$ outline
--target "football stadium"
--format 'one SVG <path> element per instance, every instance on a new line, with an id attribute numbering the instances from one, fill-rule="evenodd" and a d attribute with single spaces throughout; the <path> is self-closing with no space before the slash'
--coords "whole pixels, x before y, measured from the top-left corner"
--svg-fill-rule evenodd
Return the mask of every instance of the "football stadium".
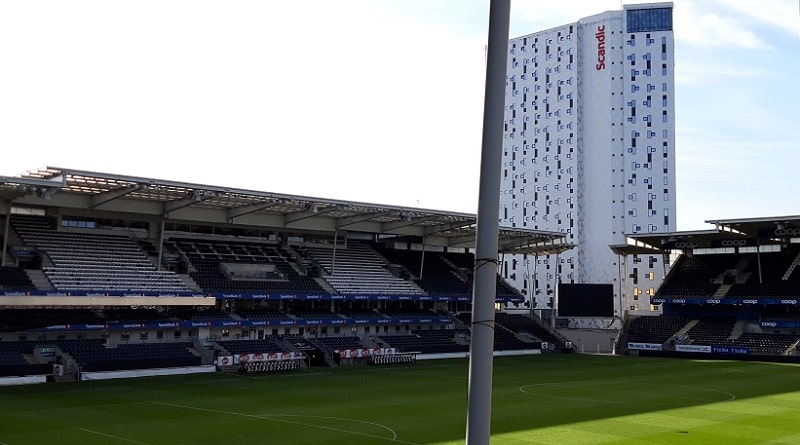
<path id="1" fill-rule="evenodd" d="M 209 443 L 226 440 L 244 443 L 460 443 L 464 432 L 476 215 L 307 197 L 58 168 L 47 168 L 0 179 L 3 261 L 0 277 L 0 393 L 3 399 L 0 442 L 7 445 L 46 443 Z M 494 340 L 493 440 L 499 443 L 760 443 L 796 443 L 800 395 L 797 346 L 799 341 L 800 216 L 712 221 L 710 230 L 637 235 L 614 249 L 625 255 L 662 255 L 673 259 L 665 280 L 650 299 L 653 315 L 627 315 L 615 336 L 613 354 L 586 354 L 557 312 L 543 319 L 541 310 L 524 309 L 525 294 L 497 274 Z M 556 256 L 571 248 L 560 232 L 500 229 L 497 254 Z M 605 294 L 572 288 L 558 307 L 608 307 Z"/>
<path id="2" fill-rule="evenodd" d="M 798 444 L 800 411 L 800 215 L 709 220 L 707 230 L 677 231 L 675 87 L 672 3 L 633 4 L 510 40 L 500 9 L 492 7 L 486 58 L 486 99 L 479 215 L 419 207 L 286 194 L 205 183 L 159 178 L 51 166 L 0 179 L 0 445 L 77 444 L 368 444 L 449 445 L 471 443 L 526 444 Z M 341 171 L 362 181 L 355 159 L 341 156 Z M 172 167 L 165 159 L 144 160 Z"/>

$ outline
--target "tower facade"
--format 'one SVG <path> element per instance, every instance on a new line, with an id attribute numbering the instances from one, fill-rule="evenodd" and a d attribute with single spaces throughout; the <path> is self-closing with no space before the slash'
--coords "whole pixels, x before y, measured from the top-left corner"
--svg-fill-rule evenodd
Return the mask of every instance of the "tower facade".
<path id="1" fill-rule="evenodd" d="M 510 40 L 508 60 L 500 208 L 500 226 L 563 232 L 574 248 L 558 255 L 519 255 L 503 258 L 502 275 L 527 294 L 528 302 L 518 308 L 550 309 L 556 307 L 558 283 L 587 284 L 613 284 L 615 316 L 629 310 L 650 310 L 649 298 L 668 271 L 661 254 L 622 255 L 614 247 L 625 246 L 627 235 L 675 231 L 675 142 L 672 3 L 626 5 L 622 11 L 610 11 L 581 19 L 576 22 Z"/>

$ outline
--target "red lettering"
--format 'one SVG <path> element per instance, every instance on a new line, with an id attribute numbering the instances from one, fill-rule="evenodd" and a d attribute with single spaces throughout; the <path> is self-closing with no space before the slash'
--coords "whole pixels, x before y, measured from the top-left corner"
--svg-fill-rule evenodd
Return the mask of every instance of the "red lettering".
<path id="1" fill-rule="evenodd" d="M 598 57 L 597 59 L 596 70 L 600 70 L 605 69 L 605 26 L 601 25 L 597 27 L 597 31 L 595 35 L 597 42 L 597 53 Z"/>

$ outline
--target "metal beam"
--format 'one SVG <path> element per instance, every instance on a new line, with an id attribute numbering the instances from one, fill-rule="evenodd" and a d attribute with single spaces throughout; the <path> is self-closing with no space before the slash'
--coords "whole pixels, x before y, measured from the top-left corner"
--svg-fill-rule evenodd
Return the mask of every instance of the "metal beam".
<path id="1" fill-rule="evenodd" d="M 409 226 L 415 225 L 419 223 L 427 221 L 436 217 L 433 215 L 427 215 L 421 217 L 405 219 L 383 223 L 381 226 L 381 232 L 387 232 Z"/>
<path id="2" fill-rule="evenodd" d="M 423 230 L 424 235 L 427 236 L 433 235 L 439 233 L 471 226 L 475 224 L 475 220 L 468 220 L 466 221 L 456 222 L 426 227 Z"/>
<path id="3" fill-rule="evenodd" d="M 316 209 L 314 205 L 309 210 L 305 210 L 291 213 L 287 213 L 284 217 L 284 225 L 288 225 L 292 223 L 317 216 L 320 216 L 333 211 L 337 209 L 337 206 L 332 206 L 321 209 Z"/>
<path id="4" fill-rule="evenodd" d="M 211 192 L 211 193 L 196 192 L 190 194 L 189 198 L 165 202 L 164 205 L 163 215 L 167 215 L 172 212 L 204 201 L 209 200 L 218 196 L 216 193 Z"/>
<path id="5" fill-rule="evenodd" d="M 92 196 L 89 206 L 92 209 L 111 201 L 119 198 L 136 191 L 142 189 L 145 185 L 137 184 L 132 186 L 124 187 L 119 189 L 113 190 L 95 195 Z"/>
<path id="6" fill-rule="evenodd" d="M 60 175 L 50 179 L 41 179 L 21 177 L 0 176 L 0 184 L 14 184 L 48 188 L 52 187 L 61 188 L 66 187 L 67 183 L 65 175 Z"/>
<path id="7" fill-rule="evenodd" d="M 227 218 L 230 223 L 237 217 L 252 213 L 272 207 L 275 207 L 284 203 L 280 201 L 274 201 L 272 202 L 267 202 L 254 204 L 238 207 L 228 209 L 228 214 Z"/>
<path id="8" fill-rule="evenodd" d="M 369 214 L 354 216 L 338 218 L 335 225 L 336 229 L 348 226 L 371 220 L 377 218 L 386 216 L 394 214 L 394 212 L 375 212 Z"/>

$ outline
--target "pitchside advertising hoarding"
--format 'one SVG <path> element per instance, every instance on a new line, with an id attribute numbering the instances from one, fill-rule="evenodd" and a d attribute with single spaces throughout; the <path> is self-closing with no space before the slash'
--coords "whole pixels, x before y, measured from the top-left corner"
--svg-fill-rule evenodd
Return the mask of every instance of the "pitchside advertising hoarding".
<path id="1" fill-rule="evenodd" d="M 222 366 L 231 366 L 253 362 L 266 362 L 291 360 L 304 359 L 305 355 L 299 352 L 277 352 L 275 353 L 258 353 L 240 354 L 225 356 L 221 356 L 217 358 L 217 365 Z"/>
<path id="2" fill-rule="evenodd" d="M 380 325 L 441 324 L 452 324 L 454 321 L 452 317 L 440 316 L 432 317 L 373 317 L 343 318 L 284 318 L 264 320 L 196 321 L 168 322 L 136 323 L 77 324 L 61 324 L 38 328 L 32 331 L 92 331 L 103 330 L 109 331 L 128 330 L 143 330 L 185 328 L 211 328 L 266 327 L 307 326 Z"/>
<path id="3" fill-rule="evenodd" d="M 635 350 L 653 350 L 658 351 L 662 350 L 662 344 L 649 343 L 633 342 L 628 342 L 628 349 Z"/>
<path id="4" fill-rule="evenodd" d="M 247 363 L 257 363 L 281 361 L 306 359 L 306 356 L 300 352 L 278 352 L 274 353 L 252 353 L 221 356 L 217 358 L 217 366 L 235 366 Z M 339 357 L 345 359 L 362 358 L 366 358 L 379 355 L 394 354 L 398 353 L 397 348 L 363 348 L 359 349 L 335 350 Z"/>
<path id="5" fill-rule="evenodd" d="M 800 306 L 800 296 L 794 296 L 785 298 L 741 297 L 729 297 L 719 298 L 697 297 L 689 297 L 671 298 L 659 297 L 651 298 L 651 304 L 657 305 L 660 304 L 719 305 L 779 305 Z"/>
<path id="6" fill-rule="evenodd" d="M 7 290 L 0 292 L 0 296 L 19 297 L 35 297 L 39 296 L 54 297 L 97 297 L 120 298 L 151 297 L 186 297 L 203 298 L 212 297 L 223 300 L 298 300 L 305 301 L 310 300 L 363 301 L 420 301 L 443 302 L 471 302 L 472 295 L 396 295 L 374 294 L 345 295 L 327 294 L 319 294 L 255 293 L 217 293 L 201 294 L 193 292 L 160 293 L 134 292 L 65 292 L 43 291 L 21 291 Z M 523 302 L 525 298 L 521 296 L 501 295 L 494 298 L 497 303 Z M 125 305 L 136 304 L 132 301 L 120 302 L 115 301 L 108 303 Z"/>
<path id="7" fill-rule="evenodd" d="M 702 353 L 729 354 L 749 354 L 749 349 L 745 347 L 714 345 L 695 345 L 689 344 L 687 345 L 675 345 L 675 351 L 679 352 Z M 628 349 L 633 350 L 640 350 L 659 351 L 663 350 L 662 344 L 635 342 L 628 342 Z"/>

